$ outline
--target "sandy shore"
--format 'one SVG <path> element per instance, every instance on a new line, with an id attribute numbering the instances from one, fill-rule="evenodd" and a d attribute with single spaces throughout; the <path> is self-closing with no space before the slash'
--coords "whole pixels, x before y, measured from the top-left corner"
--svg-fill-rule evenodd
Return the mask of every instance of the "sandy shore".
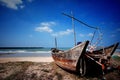
<path id="1" fill-rule="evenodd" d="M 66 71 L 57 66 L 54 62 L 22 62 L 18 61 L 20 62 L 12 62 L 0 63 L 0 80 L 101 80 L 101 78 L 98 74 L 98 76 L 83 76 L 82 77 L 78 74 L 75 74 L 71 72 Z M 108 73 L 105 74 L 106 80 L 120 80 L 120 76 L 119 75 L 120 73 L 118 71 L 114 70 L 115 71 L 112 71 Z M 91 75 L 91 72 L 90 73 Z"/>
<path id="2" fill-rule="evenodd" d="M 53 61 L 52 57 L 9 57 L 7 58 L 0 58 L 0 63 L 11 62 L 25 61 L 38 62 L 52 62 Z"/>

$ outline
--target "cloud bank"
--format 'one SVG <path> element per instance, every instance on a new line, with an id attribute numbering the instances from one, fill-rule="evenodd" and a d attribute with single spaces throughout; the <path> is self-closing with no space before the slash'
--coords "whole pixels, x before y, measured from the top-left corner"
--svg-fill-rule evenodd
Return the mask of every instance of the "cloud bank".
<path id="1" fill-rule="evenodd" d="M 55 26 L 56 24 L 56 23 L 52 21 L 50 22 L 41 22 L 39 27 L 37 27 L 36 26 L 35 31 L 40 32 L 45 32 L 50 33 L 50 35 L 55 37 L 60 36 L 68 35 L 72 33 L 74 31 L 71 29 L 67 29 L 64 31 L 55 32 L 52 28 L 52 26 Z"/>
<path id="2" fill-rule="evenodd" d="M 35 30 L 35 31 L 39 32 L 43 32 L 50 33 L 51 36 L 56 37 L 60 36 L 71 35 L 69 34 L 73 33 L 73 29 L 67 29 L 63 31 L 61 31 L 55 32 L 52 28 L 52 27 L 57 25 L 57 23 L 53 21 L 49 21 L 51 22 L 42 22 L 41 21 L 40 26 L 36 27 Z M 92 37 L 93 35 L 93 33 L 84 34 L 80 33 L 79 36 L 82 37 Z"/>

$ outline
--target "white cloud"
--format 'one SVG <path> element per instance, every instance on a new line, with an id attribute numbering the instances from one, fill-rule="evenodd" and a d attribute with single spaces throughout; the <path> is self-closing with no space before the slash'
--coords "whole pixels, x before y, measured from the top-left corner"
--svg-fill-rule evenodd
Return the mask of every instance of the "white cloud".
<path id="1" fill-rule="evenodd" d="M 42 32 L 46 32 L 51 34 L 49 35 L 56 36 L 62 36 L 71 34 L 73 31 L 72 29 L 67 29 L 64 31 L 54 32 L 52 28 L 51 27 L 56 25 L 56 23 L 52 21 L 48 22 L 41 22 L 39 27 L 37 27 L 36 26 L 35 31 Z"/>
<path id="2" fill-rule="evenodd" d="M 35 28 L 35 31 L 42 32 L 46 32 L 50 33 L 54 31 L 49 27 L 56 25 L 56 23 L 54 22 L 43 22 L 39 24 L 41 25 L 40 26 Z"/>
<path id="3" fill-rule="evenodd" d="M 86 36 L 91 37 L 93 36 L 93 33 L 89 33 L 87 34 L 79 34 L 80 37 L 88 37 Z"/>
<path id="4" fill-rule="evenodd" d="M 39 24 L 42 26 L 46 26 L 50 27 L 51 26 L 56 25 L 56 23 L 52 21 L 50 22 L 43 22 Z"/>
<path id="5" fill-rule="evenodd" d="M 42 32 L 46 32 L 51 33 L 53 30 L 50 28 L 46 26 L 42 27 L 39 27 L 35 28 L 35 31 Z"/>
<path id="6" fill-rule="evenodd" d="M 83 34 L 79 34 L 80 37 L 84 37 L 86 35 Z"/>
<path id="7" fill-rule="evenodd" d="M 17 10 L 20 9 L 18 8 L 23 9 L 25 6 L 23 2 L 25 0 L 0 0 L 0 1 L 2 4 L 2 5 L 7 7 L 8 8 L 15 9 L 13 10 Z M 31 3 L 32 2 L 34 1 L 32 0 L 27 0 L 27 2 Z"/>
<path id="8" fill-rule="evenodd" d="M 89 33 L 88 36 L 91 37 L 93 36 L 93 33 Z"/>
<path id="9" fill-rule="evenodd" d="M 62 36 L 71 34 L 73 31 L 73 29 L 66 29 L 68 30 L 58 32 L 56 33 L 52 33 L 52 36 Z"/>
<path id="10" fill-rule="evenodd" d="M 17 10 L 19 6 L 20 7 L 23 3 L 23 1 L 21 0 L 0 0 L 1 3 L 2 1 L 2 5 L 12 9 Z M 22 6 L 22 8 L 23 8 L 23 7 Z"/>
<path id="11" fill-rule="evenodd" d="M 74 31 L 72 29 L 68 29 L 65 31 L 61 31 L 57 34 L 62 35 L 68 35 Z"/>

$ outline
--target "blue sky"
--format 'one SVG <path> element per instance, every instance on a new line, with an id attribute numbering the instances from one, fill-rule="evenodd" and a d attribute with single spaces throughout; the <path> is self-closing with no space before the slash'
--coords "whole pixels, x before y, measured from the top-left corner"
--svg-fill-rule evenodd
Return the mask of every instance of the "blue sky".
<path id="1" fill-rule="evenodd" d="M 63 12 L 70 15 L 72 10 L 74 17 L 90 25 L 95 27 L 99 27 L 103 35 L 101 43 L 99 45 L 105 46 L 110 45 L 117 42 L 120 42 L 120 0 L 0 0 L 0 45 L 1 47 L 14 46 L 12 47 L 19 46 L 29 46 L 34 47 L 38 46 L 47 47 L 54 47 L 54 38 L 56 35 L 57 39 L 59 48 L 60 47 L 72 47 L 74 44 L 73 35 L 73 31 L 72 27 L 71 18 L 68 17 L 61 14 Z M 77 43 L 79 41 L 91 40 L 92 34 L 93 36 L 94 29 L 91 29 L 76 21 L 74 21 L 76 34 L 77 39 Z M 93 42 L 95 43 L 98 37 L 98 33 L 97 31 L 94 39 Z"/>

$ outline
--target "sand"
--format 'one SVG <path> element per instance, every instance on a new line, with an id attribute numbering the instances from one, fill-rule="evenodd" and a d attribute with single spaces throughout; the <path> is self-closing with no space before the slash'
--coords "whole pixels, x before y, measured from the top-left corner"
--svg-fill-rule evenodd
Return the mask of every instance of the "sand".
<path id="1" fill-rule="evenodd" d="M 38 62 L 52 62 L 53 61 L 52 57 L 11 57 L 5 58 L 7 57 L 3 58 L 5 57 L 1 58 L 0 59 L 0 63 L 10 62 L 14 62 L 25 61 Z"/>
<path id="2" fill-rule="evenodd" d="M 53 61 L 52 57 L 11 57 L 7 58 L 0 58 L 0 80 L 101 80 L 101 77 L 99 76 L 88 76 L 90 75 L 82 77 L 80 75 L 71 73 L 72 72 L 68 72 L 62 69 L 56 65 Z M 117 70 L 115 70 L 105 74 L 106 80 L 120 80 L 120 72 Z M 112 59 L 112 63 L 118 63 L 119 66 L 120 64 L 119 60 L 115 60 L 113 61 Z"/>
<path id="3" fill-rule="evenodd" d="M 71 72 L 66 71 L 57 66 L 54 62 L 7 62 L 5 63 L 0 63 L 0 80 L 101 80 L 101 76 L 97 75 L 99 76 L 82 76 L 82 78 L 79 74 L 75 74 Z M 105 74 L 106 80 L 120 80 L 120 75 L 119 77 L 120 73 L 116 70 L 112 71 L 108 73 Z M 31 57 L 30 59 L 32 59 Z"/>

